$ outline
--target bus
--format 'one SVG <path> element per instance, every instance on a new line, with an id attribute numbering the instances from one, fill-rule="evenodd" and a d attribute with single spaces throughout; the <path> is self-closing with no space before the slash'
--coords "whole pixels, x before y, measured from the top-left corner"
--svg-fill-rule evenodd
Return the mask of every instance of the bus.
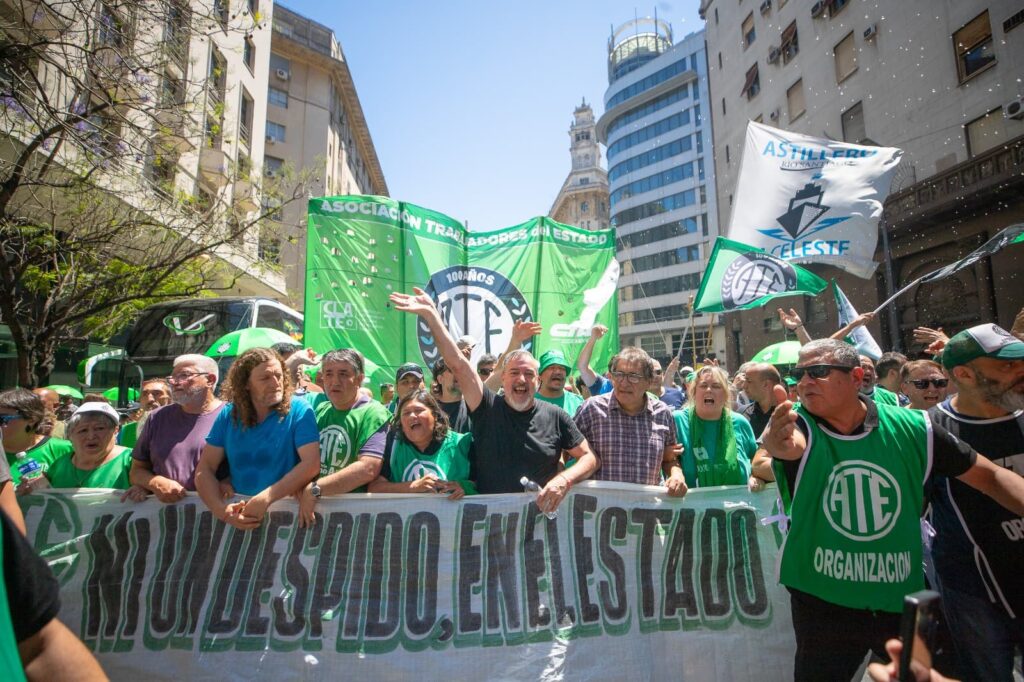
<path id="1" fill-rule="evenodd" d="M 303 314 L 270 298 L 256 297 L 220 297 L 180 300 L 155 304 L 146 308 L 127 335 L 123 354 L 114 355 L 95 364 L 80 380 L 86 386 L 109 386 L 113 384 L 102 381 L 116 367 L 121 403 L 125 403 L 129 388 L 138 388 L 143 378 L 164 377 L 170 374 L 175 357 L 186 354 L 204 354 L 217 339 L 230 332 L 251 327 L 271 328 L 284 332 L 301 344 L 303 333 Z"/>

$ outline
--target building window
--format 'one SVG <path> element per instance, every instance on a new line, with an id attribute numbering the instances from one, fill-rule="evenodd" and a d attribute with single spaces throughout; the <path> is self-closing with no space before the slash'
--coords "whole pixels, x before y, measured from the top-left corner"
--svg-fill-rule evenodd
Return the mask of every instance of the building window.
<path id="1" fill-rule="evenodd" d="M 261 233 L 258 244 L 258 258 L 263 261 L 275 265 L 280 264 L 281 258 L 281 239 L 265 234 Z"/>
<path id="2" fill-rule="evenodd" d="M 742 35 L 744 48 L 748 47 L 756 41 L 756 33 L 754 23 L 753 13 L 750 13 L 742 24 Z"/>
<path id="3" fill-rule="evenodd" d="M 213 5 L 213 14 L 218 20 L 223 30 L 227 30 L 230 16 L 229 0 L 214 0 Z"/>
<path id="4" fill-rule="evenodd" d="M 266 137 L 268 141 L 277 142 L 284 142 L 286 138 L 286 126 L 271 121 L 267 121 L 266 128 Z"/>
<path id="5" fill-rule="evenodd" d="M 854 33 L 850 32 L 847 36 L 842 39 L 834 48 L 834 53 L 836 77 L 837 83 L 840 83 L 850 76 L 857 70 L 856 55 L 856 51 L 854 39 Z"/>
<path id="6" fill-rule="evenodd" d="M 969 77 L 995 62 L 995 58 L 988 11 L 986 10 L 973 19 L 953 34 L 954 47 L 956 52 L 959 78 L 961 83 Z"/>
<path id="7" fill-rule="evenodd" d="M 749 101 L 758 94 L 760 90 L 759 74 L 758 69 L 758 64 L 756 63 L 747 71 L 745 82 L 741 92 Z"/>
<path id="8" fill-rule="evenodd" d="M 827 0 L 829 8 L 829 17 L 831 18 L 836 16 L 849 2 L 849 0 Z"/>
<path id="9" fill-rule="evenodd" d="M 789 121 L 793 122 L 806 112 L 805 101 L 802 79 L 800 79 L 787 90 L 787 103 L 788 107 Z"/>
<path id="10" fill-rule="evenodd" d="M 243 86 L 242 87 L 239 128 L 239 133 L 240 141 L 247 146 L 251 144 L 251 133 L 253 124 L 254 112 L 254 103 L 252 98 Z"/>
<path id="11" fill-rule="evenodd" d="M 997 107 L 984 115 L 967 123 L 965 129 L 969 157 L 974 157 L 1001 144 L 1007 139 L 1005 123 L 1001 107 Z"/>
<path id="12" fill-rule="evenodd" d="M 731 161 L 730 153 L 730 149 L 729 145 L 725 145 L 725 157 L 728 165 Z"/>
<path id="13" fill-rule="evenodd" d="M 783 32 L 781 36 L 780 52 L 781 52 L 783 63 L 787 63 L 798 54 L 799 50 L 798 35 L 796 21 L 793 21 Z"/>
<path id="14" fill-rule="evenodd" d="M 585 214 L 588 213 L 589 209 L 589 204 L 587 201 L 583 201 L 582 203 L 581 201 L 580 207 L 581 213 Z"/>
<path id="15" fill-rule="evenodd" d="M 281 170 L 284 164 L 284 160 L 276 157 L 268 156 L 264 156 L 264 163 L 263 172 L 266 177 L 275 177 L 281 173 Z"/>
<path id="16" fill-rule="evenodd" d="M 726 115 L 727 111 L 726 101 L 724 97 L 722 99 L 722 110 L 723 116 Z"/>
<path id="17" fill-rule="evenodd" d="M 723 69 L 722 55 L 720 51 L 718 54 L 718 65 L 719 69 Z"/>
<path id="18" fill-rule="evenodd" d="M 243 50 L 243 60 L 251 75 L 254 72 L 255 62 L 255 46 L 251 37 L 247 37 L 244 39 Z"/>
<path id="19" fill-rule="evenodd" d="M 290 61 L 287 59 L 275 53 L 271 53 L 270 58 L 270 68 L 271 76 L 276 76 L 279 72 L 290 73 Z M 277 28 L 275 23 L 275 29 Z"/>
<path id="20" fill-rule="evenodd" d="M 841 114 L 841 120 L 843 136 L 844 141 L 854 143 L 859 143 L 866 138 L 866 132 L 864 123 L 862 102 L 858 102 Z"/>
<path id="21" fill-rule="evenodd" d="M 268 87 L 268 104 L 274 105 L 283 108 L 288 108 L 288 92 L 274 87 Z"/>
<path id="22" fill-rule="evenodd" d="M 247 4 L 250 16 L 255 16 L 259 9 L 259 0 L 247 0 Z"/>

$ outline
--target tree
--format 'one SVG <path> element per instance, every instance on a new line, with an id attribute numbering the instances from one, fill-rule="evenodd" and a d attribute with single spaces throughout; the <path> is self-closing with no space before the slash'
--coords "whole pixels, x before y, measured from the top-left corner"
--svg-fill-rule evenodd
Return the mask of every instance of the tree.
<path id="1" fill-rule="evenodd" d="M 251 59 L 249 37 L 270 29 L 268 21 L 244 11 L 231 15 L 220 0 L 207 7 L 184 0 L 51 0 L 0 0 L 0 281 L 0 321 L 8 326 L 17 350 L 19 384 L 30 387 L 47 381 L 59 343 L 89 335 L 109 336 L 151 302 L 229 290 L 243 277 L 275 277 L 273 264 L 259 261 L 257 243 L 274 227 L 271 218 L 288 202 L 306 199 L 309 180 L 287 169 L 264 179 L 246 152 L 252 145 L 252 101 L 243 102 L 238 116 L 226 117 L 225 102 L 240 101 L 227 84 L 223 51 L 236 44 Z"/>

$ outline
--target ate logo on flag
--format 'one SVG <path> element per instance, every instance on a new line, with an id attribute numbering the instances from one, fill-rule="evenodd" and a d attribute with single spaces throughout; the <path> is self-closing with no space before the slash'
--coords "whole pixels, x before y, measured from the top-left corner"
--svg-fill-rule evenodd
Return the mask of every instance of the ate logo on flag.
<path id="1" fill-rule="evenodd" d="M 736 257 L 729 265 L 722 279 L 721 296 L 724 308 L 729 309 L 746 305 L 762 297 L 791 290 L 797 286 L 797 276 L 793 267 L 788 264 L 764 254 L 756 253 L 748 253 Z"/>
<path id="2" fill-rule="evenodd" d="M 513 327 L 517 321 L 533 322 L 533 315 L 525 297 L 512 281 L 497 271 L 482 267 L 452 266 L 432 275 L 425 291 L 434 301 L 446 326 L 456 338 L 468 334 L 477 340 L 471 360 L 474 364 L 484 353 L 497 354 L 506 348 L 511 338 Z M 425 362 L 429 367 L 441 356 L 427 324 L 420 318 L 417 324 L 419 346 Z M 522 345 L 527 350 L 532 350 L 532 339 Z"/>

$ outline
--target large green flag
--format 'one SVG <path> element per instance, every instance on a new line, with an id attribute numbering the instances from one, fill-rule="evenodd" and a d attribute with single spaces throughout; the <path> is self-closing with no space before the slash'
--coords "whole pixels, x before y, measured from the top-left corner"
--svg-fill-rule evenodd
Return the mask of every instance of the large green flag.
<path id="1" fill-rule="evenodd" d="M 393 310 L 387 298 L 393 292 L 411 293 L 413 287 L 422 287 L 435 300 L 453 336 L 471 335 L 477 340 L 472 362 L 485 353 L 500 354 L 508 345 L 513 324 L 519 320 L 541 322 L 544 331 L 525 346 L 535 354 L 557 348 L 573 363 L 596 323 L 606 324 L 611 331 L 598 344 L 590 365 L 603 369 L 618 346 L 616 288 L 619 273 L 613 231 L 587 231 L 540 218 L 494 232 L 469 232 L 453 218 L 418 206 L 384 197 L 359 195 L 309 199 L 306 276 L 304 342 L 319 352 L 341 347 L 354 347 L 381 368 L 370 378 L 376 384 L 393 381 L 396 368 L 407 361 L 422 363 L 427 370 L 440 357 L 429 330 L 414 316 Z"/>
<path id="2" fill-rule="evenodd" d="M 773 256 L 763 250 L 718 236 L 700 285 L 694 309 L 705 312 L 723 312 L 760 307 L 773 298 L 798 294 L 817 295 L 827 286 L 827 282 L 810 271 Z"/>

